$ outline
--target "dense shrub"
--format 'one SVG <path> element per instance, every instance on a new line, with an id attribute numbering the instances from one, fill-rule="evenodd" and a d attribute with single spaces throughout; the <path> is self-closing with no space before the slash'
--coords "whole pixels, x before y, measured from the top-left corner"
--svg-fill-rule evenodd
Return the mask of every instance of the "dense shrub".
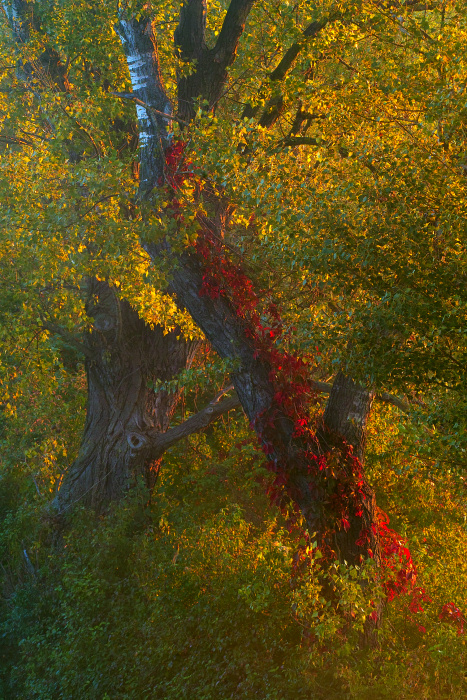
<path id="1" fill-rule="evenodd" d="M 102 519 L 78 508 L 62 529 L 44 516 L 40 498 L 25 500 L 23 476 L 3 475 L 2 516 L 3 595 L 1 632 L 2 698 L 72 699 L 139 698 L 183 699 L 261 698 L 461 698 L 465 692 L 465 637 L 454 624 L 438 619 L 443 601 L 460 601 L 467 578 L 464 556 L 466 537 L 453 484 L 426 486 L 426 479 L 385 464 L 391 445 L 369 444 L 369 464 L 398 517 L 399 528 L 410 522 L 411 544 L 423 582 L 434 602 L 424 605 L 424 613 L 411 613 L 405 596 L 388 605 L 377 649 L 358 649 L 358 624 L 369 611 L 368 596 L 358 584 L 363 573 L 335 566 L 333 582 L 341 605 L 337 612 L 319 595 L 318 562 L 299 576 L 293 576 L 292 558 L 299 545 L 297 530 L 289 533 L 279 515 L 266 504 L 261 481 L 268 478 L 253 448 L 238 444 L 246 439 L 245 427 L 232 421 L 207 437 L 197 436 L 166 459 L 163 477 L 151 499 L 141 486 Z M 400 436 L 394 431 L 391 439 L 394 446 Z M 342 621 L 351 618 L 355 624 L 351 628 Z"/>

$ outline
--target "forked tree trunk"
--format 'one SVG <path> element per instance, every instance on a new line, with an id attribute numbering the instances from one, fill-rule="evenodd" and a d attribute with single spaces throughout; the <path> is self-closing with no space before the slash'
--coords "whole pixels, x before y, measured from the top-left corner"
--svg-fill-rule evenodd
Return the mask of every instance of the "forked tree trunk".
<path id="1" fill-rule="evenodd" d="M 94 329 L 85 339 L 88 389 L 87 417 L 79 455 L 66 475 L 58 495 L 57 504 L 60 511 L 68 510 L 77 501 L 99 510 L 110 502 L 120 499 L 139 476 L 151 487 L 157 477 L 161 456 L 146 434 L 166 433 L 174 409 L 180 396 L 179 392 L 155 391 L 152 387 L 158 380 L 163 382 L 174 378 L 183 369 L 189 366 L 197 347 L 198 341 L 184 341 L 176 331 L 165 333 L 163 326 L 156 326 L 152 329 L 142 321 L 128 303 L 119 299 L 114 289 L 104 283 L 92 279 L 87 313 L 94 319 Z"/>
<path id="2" fill-rule="evenodd" d="M 221 357 L 233 360 L 238 368 L 231 377 L 241 403 L 250 421 L 267 449 L 269 458 L 282 472 L 289 497 L 299 507 L 310 533 L 318 532 L 323 539 L 336 530 L 335 525 L 327 520 L 326 501 L 330 483 L 323 484 L 320 475 L 310 476 L 310 463 L 301 438 L 296 436 L 294 421 L 274 402 L 275 390 L 269 362 L 258 353 L 253 341 L 256 332 L 245 319 L 239 317 L 234 306 L 224 294 L 213 298 L 203 292 L 204 262 L 193 249 L 173 258 L 172 288 L 180 305 L 188 311 Z M 204 98 L 213 106 L 212 96 L 218 94 L 226 79 L 226 68 L 234 59 L 236 48 L 252 3 L 248 0 L 231 0 L 214 48 L 207 50 L 204 37 L 206 0 L 194 0 L 183 5 L 175 40 L 182 58 L 198 61 L 192 73 L 179 84 L 179 103 L 194 102 L 195 98 Z M 126 56 L 135 97 L 148 107 L 137 112 L 142 145 L 141 156 L 143 160 L 147 141 L 162 144 L 170 141 L 168 121 L 154 119 L 150 108 L 159 109 L 164 93 L 157 53 L 157 38 L 150 17 L 121 19 L 116 27 Z M 371 404 L 370 394 L 350 381 L 341 376 L 330 397 L 316 449 L 319 455 L 328 450 L 327 442 L 341 440 L 351 445 L 355 452 L 363 454 L 364 429 Z M 334 542 L 338 556 L 350 562 L 372 550 L 377 551 L 377 528 L 372 527 L 368 542 L 359 546 L 353 539 L 361 541 L 365 525 L 375 525 L 374 497 L 363 476 L 358 479 L 363 482 L 356 494 L 355 510 L 363 513 L 350 516 L 350 529 L 336 533 Z M 164 182 L 165 170 L 148 159 L 144 167 L 145 179 L 141 184 L 141 195 L 147 198 L 149 185 L 156 187 Z M 143 240 L 146 249 L 153 259 L 157 260 L 160 248 Z M 270 432 L 273 425 L 274 440 L 265 437 Z M 150 58 L 148 36 L 154 49 Z M 342 469 L 350 468 L 351 460 L 347 460 Z M 191 117 L 185 106 L 184 118 Z"/>
<path id="3" fill-rule="evenodd" d="M 294 420 L 276 404 L 272 368 L 267 360 L 261 357 L 254 345 L 255 330 L 246 319 L 239 317 L 234 306 L 224 294 L 213 298 L 203 292 L 204 262 L 192 249 L 174 259 L 172 288 L 181 307 L 186 308 L 220 356 L 234 361 L 239 368 L 230 376 L 244 410 L 266 449 L 270 461 L 282 475 L 285 492 L 301 511 L 309 533 L 316 536 L 323 547 L 342 562 L 357 564 L 366 556 L 373 556 L 378 565 L 381 556 L 374 494 L 363 473 L 365 429 L 373 395 L 340 373 L 330 395 L 315 446 L 317 460 L 325 454 L 328 465 L 337 460 L 336 479 L 330 467 L 319 473 L 310 462 L 314 458 L 296 433 Z M 183 5 L 175 40 L 182 57 L 188 60 L 197 59 L 193 73 L 179 83 L 179 115 L 186 119 L 193 117 L 192 104 L 196 98 L 204 98 L 214 107 L 213 95 L 218 95 L 225 82 L 226 68 L 233 59 L 251 4 L 248 0 L 231 0 L 215 47 L 208 51 L 204 40 L 206 0 L 194 0 Z M 117 27 L 127 59 L 135 97 L 148 105 L 146 112 L 138 112 L 139 126 L 143 143 L 142 158 L 148 138 L 161 144 L 171 138 L 166 124 L 150 119 L 151 102 L 146 99 L 153 92 L 159 101 L 163 87 L 159 77 L 161 73 L 155 50 L 152 65 L 144 53 L 149 35 L 155 47 L 157 41 L 150 18 L 136 22 L 133 18 L 120 22 Z M 149 183 L 155 188 L 164 181 L 164 168 L 152 167 L 145 168 L 145 182 L 141 184 L 142 196 L 147 197 Z M 379 608 L 367 625 L 364 636 L 367 643 L 374 640 L 374 628 L 378 626 L 381 612 Z M 158 258 L 159 248 L 143 240 L 143 245 L 154 260 Z M 215 64 L 221 55 L 223 71 Z"/>

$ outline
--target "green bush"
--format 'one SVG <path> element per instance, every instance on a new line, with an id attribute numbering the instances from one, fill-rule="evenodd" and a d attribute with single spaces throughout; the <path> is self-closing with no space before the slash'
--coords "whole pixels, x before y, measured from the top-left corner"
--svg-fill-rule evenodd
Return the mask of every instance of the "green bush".
<path id="1" fill-rule="evenodd" d="M 398 528 L 417 516 L 421 525 L 411 525 L 412 547 L 423 583 L 433 599 L 422 613 L 410 614 L 406 596 L 389 604 L 376 649 L 359 649 L 359 632 L 371 608 L 369 588 L 359 586 L 366 572 L 335 566 L 330 580 L 336 591 L 336 606 L 332 606 L 321 596 L 318 560 L 298 577 L 292 575 L 292 557 L 299 544 L 300 531 L 288 531 L 281 516 L 269 506 L 264 495 L 265 472 L 255 448 L 242 444 L 247 435 L 245 425 L 230 423 L 227 430 L 219 425 L 208 437 L 200 435 L 166 457 L 161 480 L 151 498 L 141 485 L 103 518 L 79 508 L 62 529 L 44 515 L 44 506 L 23 473 L 4 472 L 1 503 L 3 526 L 0 542 L 3 566 L 3 594 L 0 634 L 3 672 L 0 698 L 85 700 L 161 698 L 165 700 L 274 699 L 362 699 L 462 698 L 467 693 L 465 639 L 455 627 L 438 619 L 441 604 L 458 598 L 467 580 L 464 557 L 466 538 L 452 484 L 426 490 L 424 479 L 408 475 L 395 465 L 377 472 L 375 446 L 369 445 L 369 468 L 391 501 L 388 505 L 398 513 Z M 431 512 L 421 519 L 417 514 L 429 500 Z M 378 465 L 384 464 L 384 454 L 379 450 Z M 447 565 L 452 575 L 443 575 Z"/>

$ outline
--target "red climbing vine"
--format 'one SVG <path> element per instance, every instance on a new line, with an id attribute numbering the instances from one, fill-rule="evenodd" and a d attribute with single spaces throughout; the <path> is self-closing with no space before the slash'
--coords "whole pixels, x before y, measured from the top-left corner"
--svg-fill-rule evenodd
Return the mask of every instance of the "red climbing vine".
<path id="1" fill-rule="evenodd" d="M 317 500 L 322 504 L 321 526 L 325 522 L 325 533 L 319 546 L 321 559 L 335 556 L 330 544 L 334 532 L 351 530 L 351 519 L 362 518 L 365 480 L 361 463 L 353 453 L 352 447 L 341 440 L 338 451 L 325 452 L 320 446 L 316 427 L 310 419 L 310 409 L 316 396 L 310 376 L 311 362 L 279 348 L 278 340 L 284 337 L 284 326 L 277 306 L 267 294 L 258 292 L 240 265 L 233 262 L 221 238 L 212 231 L 207 220 L 199 215 L 199 229 L 194 248 L 203 271 L 202 282 L 199 295 L 215 300 L 225 298 L 244 325 L 245 333 L 254 348 L 255 355 L 269 367 L 269 379 L 275 389 L 272 404 L 268 411 L 255 417 L 253 425 L 267 459 L 267 467 L 275 475 L 268 492 L 272 502 L 298 516 L 299 493 L 289 477 L 299 461 L 304 469 Z M 388 602 L 400 595 L 409 595 L 408 609 L 412 615 L 423 611 L 423 604 L 432 601 L 424 589 L 415 587 L 417 572 L 405 539 L 389 527 L 389 517 L 378 509 L 377 522 L 362 528 L 355 542 L 363 554 L 373 557 L 372 542 L 379 540 L 381 580 Z M 177 219 L 181 216 L 177 192 L 186 180 L 194 177 L 194 169 L 184 156 L 186 145 L 180 141 L 174 143 L 166 152 L 166 181 L 172 191 L 171 205 Z M 284 415 L 292 424 L 291 437 L 297 439 L 300 449 L 294 452 L 292 465 L 288 449 L 278 437 L 277 422 Z M 443 606 L 440 618 L 456 624 L 460 632 L 464 629 L 465 620 L 453 603 Z M 296 563 L 307 557 L 296 556 Z"/>

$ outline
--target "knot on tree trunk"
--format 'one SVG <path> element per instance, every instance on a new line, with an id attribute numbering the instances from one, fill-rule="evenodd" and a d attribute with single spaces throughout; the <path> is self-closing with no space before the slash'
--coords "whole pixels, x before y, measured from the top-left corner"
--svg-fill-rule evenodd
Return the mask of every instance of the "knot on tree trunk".
<path id="1" fill-rule="evenodd" d="M 131 456 L 134 456 L 147 445 L 148 439 L 141 433 L 132 432 L 127 434 L 127 441 L 130 447 L 130 452 Z"/>

